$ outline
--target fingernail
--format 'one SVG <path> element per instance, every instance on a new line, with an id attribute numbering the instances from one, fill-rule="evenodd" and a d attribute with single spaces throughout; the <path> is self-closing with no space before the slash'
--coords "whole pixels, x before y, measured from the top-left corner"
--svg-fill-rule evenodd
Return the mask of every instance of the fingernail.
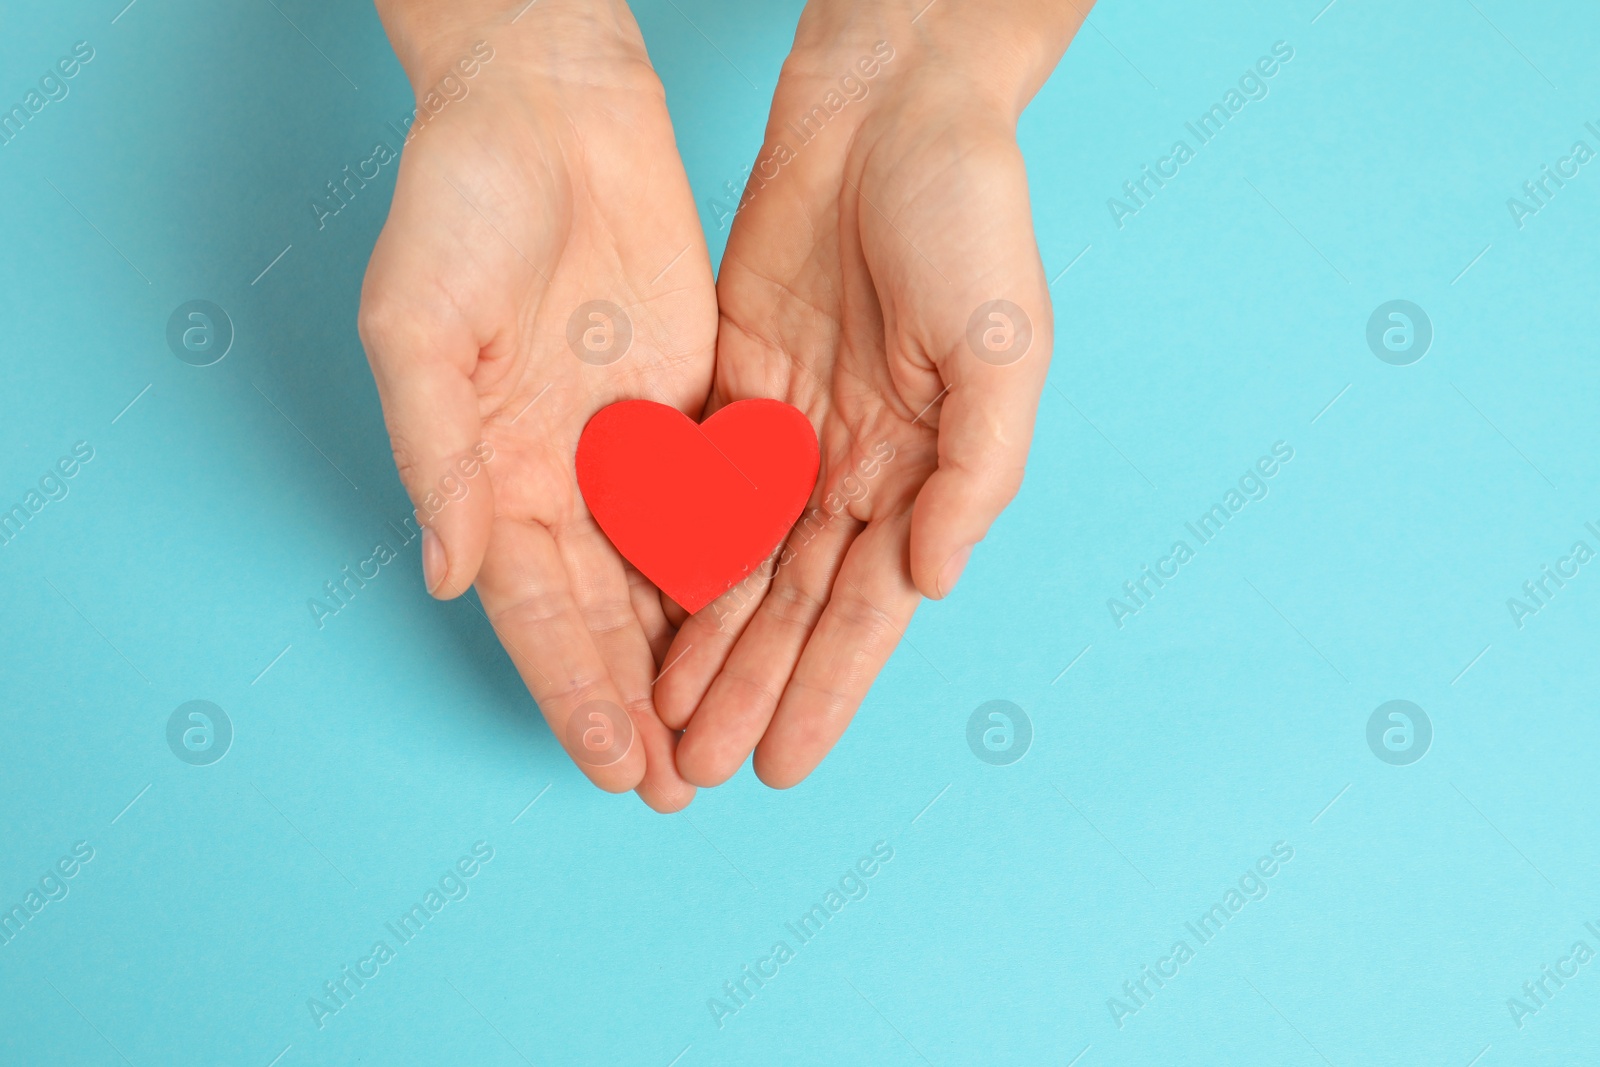
<path id="1" fill-rule="evenodd" d="M 940 598 L 948 596 L 959 579 L 971 555 L 973 547 L 969 545 L 962 548 L 952 555 L 941 570 L 938 581 L 939 593 Z"/>
<path id="2" fill-rule="evenodd" d="M 444 579 L 448 569 L 447 557 L 441 541 L 431 526 L 424 526 L 422 532 L 422 556 L 425 586 L 430 595 L 434 594 Z"/>

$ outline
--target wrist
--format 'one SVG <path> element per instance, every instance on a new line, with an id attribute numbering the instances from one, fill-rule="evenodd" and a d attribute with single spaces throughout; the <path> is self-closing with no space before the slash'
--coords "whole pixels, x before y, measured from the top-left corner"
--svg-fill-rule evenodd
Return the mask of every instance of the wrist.
<path id="1" fill-rule="evenodd" d="M 375 0 L 375 5 L 392 46 L 419 98 L 442 78 L 456 72 L 461 62 L 486 51 L 513 50 L 519 69 L 565 80 L 583 80 L 589 67 L 598 60 L 629 59 L 648 63 L 639 30 L 624 0 L 448 0 Z"/>
<path id="2" fill-rule="evenodd" d="M 872 0 L 809 0 L 800 20 L 787 70 L 825 75 L 838 66 L 888 49 L 895 62 L 885 64 L 893 82 L 911 88 L 924 81 L 941 96 L 953 92 L 1006 115 L 1013 123 L 1056 65 L 1093 1 L 1035 0 Z"/>

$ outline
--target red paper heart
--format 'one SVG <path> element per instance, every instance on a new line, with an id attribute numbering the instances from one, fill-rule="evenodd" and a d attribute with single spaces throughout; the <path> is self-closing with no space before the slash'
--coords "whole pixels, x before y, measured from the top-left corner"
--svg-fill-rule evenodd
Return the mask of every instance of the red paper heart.
<path id="1" fill-rule="evenodd" d="M 666 594 L 692 614 L 734 586 L 771 555 L 800 516 L 816 482 L 820 459 L 817 437 L 807 418 L 796 408 L 775 399 L 752 399 L 729 404 L 699 425 L 673 407 L 646 400 L 623 401 L 603 408 L 592 417 L 581 434 L 576 456 L 577 481 L 588 508 L 618 551 Z"/>

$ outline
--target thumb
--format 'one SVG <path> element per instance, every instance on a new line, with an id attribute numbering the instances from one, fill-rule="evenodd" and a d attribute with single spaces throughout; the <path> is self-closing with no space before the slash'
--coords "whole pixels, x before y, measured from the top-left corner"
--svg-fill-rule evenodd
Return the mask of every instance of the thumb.
<path id="1" fill-rule="evenodd" d="M 948 387 L 937 413 L 937 468 L 918 493 L 913 512 L 910 542 L 911 575 L 920 592 L 931 599 L 950 594 L 974 548 L 1021 487 L 1038 403 L 1050 357 L 1052 324 L 1048 292 L 1041 284 L 1028 286 L 1022 304 L 999 298 L 984 301 L 973 310 L 959 337 L 941 347 L 946 354 L 939 367 Z"/>
<path id="2" fill-rule="evenodd" d="M 892 296 L 884 302 L 886 338 L 933 363 L 944 390 L 917 419 L 937 430 L 937 467 L 920 489 L 913 507 L 909 548 L 912 579 L 923 596 L 936 599 L 950 594 L 972 551 L 1020 487 L 1053 345 L 1053 322 L 1049 291 L 1034 234 L 1025 163 L 1010 127 L 982 108 L 958 121 L 932 158 L 940 195 L 911 200 L 892 225 L 881 212 L 863 214 L 863 225 L 873 230 L 873 247 L 891 250 L 893 257 L 873 270 Z M 903 229 L 937 238 L 943 271 L 924 256 L 908 257 Z"/>
<path id="3" fill-rule="evenodd" d="M 370 291 L 363 293 L 359 329 L 376 380 L 398 472 L 413 505 L 415 520 L 421 529 L 424 579 L 430 595 L 449 600 L 463 593 L 475 580 L 488 542 L 494 509 L 492 487 L 484 466 L 494 460 L 494 449 L 483 439 L 477 392 L 470 378 L 480 350 L 468 326 L 447 310 L 435 315 L 408 305 L 397 306 L 391 297 Z"/>

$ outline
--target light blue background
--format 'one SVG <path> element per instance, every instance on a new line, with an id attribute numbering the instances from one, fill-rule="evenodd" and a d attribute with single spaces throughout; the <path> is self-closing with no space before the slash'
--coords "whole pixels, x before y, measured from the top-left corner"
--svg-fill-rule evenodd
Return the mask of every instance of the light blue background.
<path id="1" fill-rule="evenodd" d="M 1505 1003 L 1600 921 L 1594 778 L 1600 563 L 1591 564 L 1519 631 L 1505 601 L 1599 522 L 1597 312 L 1600 163 L 1589 166 L 1519 231 L 1505 201 L 1600 119 L 1600 16 L 1590 4 L 1469 0 L 1102 3 L 1021 124 L 1059 332 L 1027 482 L 948 602 L 924 608 L 838 749 L 803 786 L 776 794 L 745 773 L 672 818 L 591 789 L 556 746 L 475 608 L 425 597 L 414 546 L 319 633 L 304 603 L 407 512 L 354 326 L 361 275 L 392 190 L 393 168 L 319 233 L 308 201 L 411 106 L 375 15 L 362 2 L 150 0 L 0 1 L 0 102 L 8 107 L 80 39 L 97 57 L 0 155 L 0 507 L 10 507 L 79 439 L 96 456 L 0 555 L 0 906 L 9 910 L 78 839 L 96 856 L 0 955 L 0 1060 L 7 1064 L 710 1064 L 1570 1064 L 1593 1061 L 1600 1030 L 1600 962 L 1591 962 L 1518 1030 Z M 715 254 L 724 242 L 711 203 L 753 158 L 798 5 L 652 0 L 638 6 Z M 1198 158 L 1119 231 L 1105 203 L 1280 39 L 1296 56 Z M 480 839 L 496 850 L 471 887 L 318 1031 L 305 1005 Z M 1281 439 L 1295 459 L 1136 616 L 1116 627 L 1105 603 Z M 879 840 L 895 858 L 721 1030 L 706 1005 Z M 1279 840 L 1295 858 L 1121 1029 L 1106 1005 Z M 981 764 L 965 745 L 967 716 L 991 698 L 1017 701 L 1035 724 L 1032 751 L 1009 768 Z M 226 307 L 238 333 L 226 360 L 194 369 L 166 349 L 168 314 L 197 297 Z M 237 735 L 221 763 L 191 768 L 166 748 L 167 716 L 191 698 L 226 708 Z M 1390 367 L 1366 348 L 1367 316 L 1395 297 L 1426 308 L 1437 336 L 1421 363 Z M 1367 716 L 1396 697 L 1422 705 L 1436 733 L 1420 763 L 1390 767 L 1366 747 Z"/>

